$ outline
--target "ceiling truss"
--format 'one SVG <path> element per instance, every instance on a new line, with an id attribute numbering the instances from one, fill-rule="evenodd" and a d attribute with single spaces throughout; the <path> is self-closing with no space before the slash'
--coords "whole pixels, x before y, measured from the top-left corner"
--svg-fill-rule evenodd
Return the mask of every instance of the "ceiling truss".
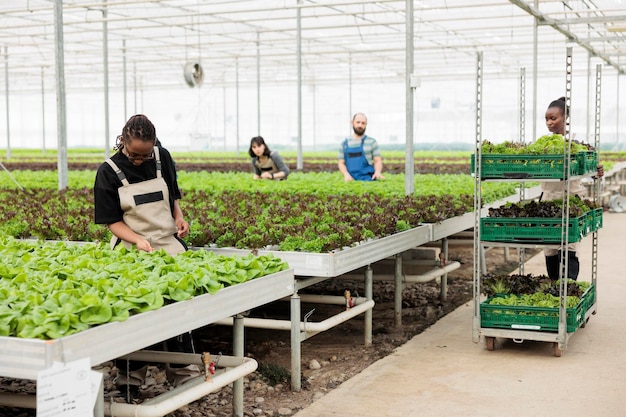
<path id="1" fill-rule="evenodd" d="M 188 61 L 201 62 L 206 75 L 205 82 L 215 86 L 231 86 L 235 83 L 254 84 L 259 78 L 266 84 L 291 83 L 297 81 L 297 10 L 301 17 L 302 81 L 309 84 L 342 83 L 349 79 L 373 82 L 401 81 L 405 79 L 405 0 L 356 1 L 338 0 L 229 0 L 63 0 L 65 74 L 68 90 L 102 88 L 105 61 L 108 66 L 109 88 L 121 88 L 126 82 L 136 82 L 143 88 L 185 88 L 183 69 Z M 538 32 L 538 73 L 545 76 L 561 73 L 566 46 L 579 46 L 578 54 L 586 60 L 587 55 L 622 75 L 625 69 L 626 36 L 619 30 L 626 25 L 626 7 L 618 0 L 565 0 L 559 1 L 507 0 L 414 0 L 415 75 L 423 79 L 474 77 L 476 53 L 484 52 L 485 76 L 518 77 L 520 67 L 530 67 L 533 62 L 533 33 Z M 55 74 L 54 0 L 14 0 L 0 3 L 0 46 L 12 91 L 37 91 L 43 82 L 52 88 Z M 105 23 L 108 47 L 106 60 L 103 53 Z"/>

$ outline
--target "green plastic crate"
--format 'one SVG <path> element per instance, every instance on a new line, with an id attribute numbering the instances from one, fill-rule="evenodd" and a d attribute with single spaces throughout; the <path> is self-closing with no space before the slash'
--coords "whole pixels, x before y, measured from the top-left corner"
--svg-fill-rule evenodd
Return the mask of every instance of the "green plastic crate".
<path id="1" fill-rule="evenodd" d="M 603 208 L 592 209 L 589 213 L 586 213 L 585 220 L 586 233 L 590 233 L 596 231 L 602 228 L 603 224 Z"/>
<path id="2" fill-rule="evenodd" d="M 488 328 L 498 328 L 522 330 L 528 330 L 548 332 L 557 332 L 559 320 L 559 308 L 534 307 L 526 306 L 513 306 L 493 305 L 487 304 L 495 297 L 491 297 L 480 304 L 481 327 Z M 591 285 L 582 296 L 579 303 L 576 307 L 566 309 L 566 314 L 567 332 L 571 333 L 576 331 L 584 322 L 586 313 L 594 305 L 596 298 L 596 293 L 595 286 Z"/>
<path id="3" fill-rule="evenodd" d="M 576 154 L 578 162 L 579 175 L 593 174 L 597 173 L 598 159 L 597 152 L 593 151 L 588 151 L 586 152 L 580 152 Z"/>
<path id="4" fill-rule="evenodd" d="M 486 217 L 481 219 L 481 240 L 486 241 L 516 243 L 541 243 L 560 244 L 562 237 L 562 218 L 519 218 L 497 217 Z M 590 210 L 590 211 L 577 218 L 569 218 L 568 223 L 569 227 L 568 234 L 568 243 L 578 242 L 584 237 L 602 227 L 602 208 Z"/>
<path id="5" fill-rule="evenodd" d="M 481 179 L 564 179 L 564 168 L 563 170 L 564 159 L 563 155 L 529 155 L 521 154 L 517 155 L 505 154 L 481 154 Z M 579 160 L 576 155 L 570 156 L 569 172 L 570 176 L 579 175 Z M 475 174 L 475 154 L 471 155 L 471 173 Z"/>

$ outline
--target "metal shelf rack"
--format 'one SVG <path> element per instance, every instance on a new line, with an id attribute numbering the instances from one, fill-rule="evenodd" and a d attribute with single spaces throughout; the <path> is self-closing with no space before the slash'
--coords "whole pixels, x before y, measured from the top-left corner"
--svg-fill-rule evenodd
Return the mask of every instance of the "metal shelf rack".
<path id="1" fill-rule="evenodd" d="M 485 247 L 516 247 L 520 249 L 520 272 L 523 273 L 523 248 L 544 248 L 549 247 L 562 249 L 567 247 L 568 235 L 570 181 L 591 175 L 571 176 L 569 169 L 570 152 L 568 146 L 564 151 L 563 181 L 565 181 L 561 227 L 561 243 L 557 245 L 537 244 L 486 242 L 481 239 L 480 226 L 480 221 L 482 209 L 481 194 L 481 180 L 482 96 L 482 53 L 478 53 L 477 58 L 476 122 L 475 181 L 474 215 L 474 258 L 472 339 L 476 343 L 484 340 L 487 349 L 492 351 L 495 347 L 495 337 L 517 340 L 530 340 L 552 342 L 555 356 L 561 356 L 562 352 L 567 349 L 568 339 L 574 333 L 567 331 L 566 303 L 567 289 L 567 279 L 561 279 L 559 291 L 560 298 L 558 332 L 546 332 L 523 329 L 506 329 L 482 327 L 480 306 L 482 297 L 480 284 L 483 268 L 481 261 L 481 254 Z M 596 73 L 595 148 L 599 149 L 601 67 L 598 64 Z M 566 53 L 566 106 L 568 109 L 571 101 L 572 57 L 572 48 L 568 47 Z M 595 287 L 597 280 L 597 231 L 593 231 L 592 236 L 592 283 Z M 596 299 L 584 315 L 583 327 L 592 314 L 596 312 Z M 564 256 L 561 261 L 560 272 L 562 278 L 567 270 L 568 257 Z M 566 110 L 566 144 L 569 140 L 569 116 Z M 543 182 L 552 180 L 542 180 L 532 179 L 528 181 Z M 598 187 L 599 182 L 596 178 L 593 186 Z M 521 85 L 525 82 L 522 74 Z M 524 101 L 522 90 L 522 110 Z M 511 179 L 508 181 L 521 181 L 518 179 Z M 523 199 L 522 191 L 519 199 Z"/>

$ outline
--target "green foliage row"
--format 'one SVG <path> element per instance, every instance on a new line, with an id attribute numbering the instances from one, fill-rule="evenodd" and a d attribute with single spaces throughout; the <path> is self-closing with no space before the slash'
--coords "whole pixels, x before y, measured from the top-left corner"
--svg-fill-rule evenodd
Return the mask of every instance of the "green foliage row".
<path id="1" fill-rule="evenodd" d="M 239 152 L 229 151 L 171 151 L 174 158 L 181 164 L 190 163 L 223 164 L 231 163 L 235 164 L 248 163 L 247 148 Z M 419 150 L 414 152 L 413 158 L 417 166 L 424 163 L 455 164 L 466 164 L 471 154 L 469 151 L 431 151 Z M 58 155 L 55 149 L 46 150 L 45 154 L 42 150 L 28 149 L 11 149 L 11 159 L 6 159 L 6 149 L 0 149 L 0 161 L 15 163 L 29 163 L 46 162 L 56 164 Z M 73 148 L 68 150 L 67 155 L 68 163 L 100 163 L 105 159 L 104 150 L 92 148 Z M 302 156 L 305 168 L 317 164 L 336 164 L 337 151 L 305 151 Z M 599 158 L 605 166 L 605 170 L 609 170 L 615 161 L 626 161 L 626 151 L 615 151 L 601 150 Z M 406 159 L 404 150 L 384 150 L 384 161 L 388 163 L 403 163 Z M 280 150 L 281 155 L 286 162 L 293 166 L 298 156 L 297 152 L 293 150 Z M 495 146 L 506 148 L 507 146 L 518 147 L 521 146 L 513 142 L 506 142 Z M 483 152 L 500 153 L 510 153 L 506 150 L 497 151 L 484 149 Z M 562 153 L 561 149 L 558 153 Z"/>
<path id="2" fill-rule="evenodd" d="M 189 245 L 197 246 L 215 245 L 220 247 L 259 248 L 273 246 L 282 250 L 295 250 L 311 252 L 331 251 L 373 238 L 378 238 L 409 229 L 425 222 L 432 223 L 460 215 L 472 209 L 473 197 L 469 195 L 388 197 L 375 194 L 320 196 L 313 194 L 277 192 L 270 194 L 260 191 L 253 192 L 229 190 L 216 193 L 191 189 L 180 204 L 190 225 Z M 24 239 L 31 238 L 50 240 L 106 241 L 111 237 L 107 228 L 93 223 L 93 195 L 89 189 L 59 191 L 47 189 L 17 191 L 0 189 L 0 205 L 5 208 L 0 211 L 0 234 Z"/>
<path id="3" fill-rule="evenodd" d="M 175 159 L 183 159 L 199 161 L 248 161 L 247 148 L 242 148 L 239 152 L 231 151 L 177 151 L 168 148 L 171 152 Z M 11 158 L 7 159 L 7 149 L 0 149 L 0 160 L 5 161 L 57 161 L 58 154 L 56 149 L 48 149 L 44 152 L 39 149 L 15 149 L 11 150 Z M 419 162 L 423 160 L 433 161 L 454 159 L 465 160 L 470 156 L 472 150 L 415 150 L 412 158 Z M 105 156 L 103 149 L 91 148 L 69 148 L 66 153 L 69 161 L 102 162 Z M 336 149 L 328 151 L 306 151 L 302 154 L 304 162 L 315 161 L 336 161 L 337 153 Z M 626 160 L 626 151 L 616 151 L 601 149 L 600 152 L 603 159 Z M 384 160 L 405 160 L 405 150 L 384 150 Z M 298 155 L 296 150 L 281 149 L 280 153 L 283 158 L 296 159 Z M 511 143 L 513 141 L 505 141 Z"/>
<path id="4" fill-rule="evenodd" d="M 190 173 L 180 172 L 179 181 L 184 193 L 181 206 L 191 227 L 188 243 L 193 246 L 208 246 L 247 248 L 271 248 L 288 251 L 323 252 L 332 251 L 374 238 L 380 238 L 415 227 L 424 223 L 435 223 L 473 210 L 473 181 L 470 176 L 462 175 L 441 176 L 429 175 L 419 176 L 419 185 L 424 193 L 404 196 L 403 176 L 391 175 L 385 181 L 345 183 L 339 176 L 328 173 L 312 174 L 295 174 L 286 181 L 254 181 L 249 174 L 235 173 Z M 32 238 L 52 240 L 107 241 L 110 235 L 107 228 L 93 223 L 93 196 L 90 188 L 68 188 L 59 192 L 52 188 L 0 189 L 0 233 L 18 238 Z M 513 194 L 515 189 L 512 183 L 485 183 L 487 198 L 496 199 Z M 41 185 L 52 181 L 40 172 L 23 172 L 24 176 L 18 179 Z M 93 172 L 86 171 L 81 174 L 72 171 L 75 184 L 88 181 L 93 182 Z"/>
<path id="5" fill-rule="evenodd" d="M 346 247 L 374 238 L 380 238 L 415 227 L 425 222 L 436 222 L 460 215 L 468 211 L 474 202 L 471 196 L 421 196 L 402 198 L 387 197 L 374 194 L 350 195 L 329 195 L 324 198 L 311 194 L 292 194 L 281 192 L 273 194 L 269 203 L 267 194 L 262 192 L 224 191 L 216 201 L 209 193 L 199 192 L 193 194 L 194 204 L 190 206 L 184 205 L 183 209 L 192 220 L 189 241 L 194 246 L 214 244 L 220 247 L 255 248 L 271 247 L 283 251 L 328 252 Z"/>
<path id="6" fill-rule="evenodd" d="M 82 331 L 92 326 L 115 321 L 123 321 L 133 314 L 157 309 L 168 303 L 186 300 L 202 294 L 213 293 L 225 287 L 288 269 L 288 264 L 273 256 L 252 256 L 241 257 L 218 255 L 209 251 L 187 251 L 172 258 L 162 250 L 150 253 L 126 249 L 123 245 L 112 251 L 104 244 L 75 244 L 60 242 L 17 241 L 11 238 L 0 238 L 0 256 L 3 260 L 0 270 L 0 336 L 14 336 L 27 338 L 54 339 Z"/>
<path id="7" fill-rule="evenodd" d="M 405 197 L 405 176 L 400 174 L 387 174 L 384 181 L 362 182 L 345 182 L 339 173 L 292 173 L 287 181 L 265 181 L 253 180 L 251 173 L 231 173 L 187 172 L 181 171 L 178 175 L 179 186 L 183 192 L 191 190 L 204 191 L 214 194 L 224 191 L 260 191 L 270 193 L 280 191 L 320 195 L 373 194 L 388 196 Z M 414 195 L 434 195 L 438 196 L 449 195 L 473 194 L 474 180 L 470 175 L 450 175 L 416 174 L 414 184 Z M 56 171 L 16 171 L 10 174 L 0 171 L 0 189 L 14 190 L 19 189 L 18 185 L 26 189 L 58 189 L 58 175 Z M 483 184 L 482 194 L 486 203 L 498 200 L 514 193 L 518 184 L 497 182 Z M 68 184 L 71 189 L 93 188 L 96 171 L 68 171 Z"/>
<path id="8" fill-rule="evenodd" d="M 183 159 L 189 161 L 249 161 L 247 147 L 243 148 L 239 152 L 231 151 L 175 151 L 168 148 L 167 144 L 163 144 L 169 149 L 176 160 Z M 56 149 L 48 149 L 44 154 L 41 150 L 29 149 L 11 149 L 11 161 L 56 161 L 58 156 Z M 103 149 L 87 148 L 75 148 L 67 150 L 68 161 L 101 162 L 105 159 Z M 415 151 L 413 155 L 415 160 L 438 160 L 442 158 L 456 158 L 460 160 L 466 160 L 470 153 L 465 151 Z M 328 151 L 307 151 L 303 153 L 303 160 L 307 163 L 313 161 L 327 161 L 336 162 L 339 145 L 336 150 Z M 384 160 L 405 160 L 405 151 L 395 150 L 384 150 Z M 297 151 L 280 149 L 280 153 L 283 158 L 296 160 L 298 155 Z M 5 161 L 9 160 L 6 156 L 6 149 L 0 149 L 0 158 Z"/>

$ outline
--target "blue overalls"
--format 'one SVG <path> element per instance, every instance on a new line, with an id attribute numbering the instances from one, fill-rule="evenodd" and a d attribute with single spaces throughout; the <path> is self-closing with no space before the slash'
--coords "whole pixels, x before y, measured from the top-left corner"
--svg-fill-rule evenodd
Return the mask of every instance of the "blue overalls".
<path id="1" fill-rule="evenodd" d="M 348 138 L 343 142 L 344 158 L 348 172 L 356 180 L 367 181 L 371 181 L 375 171 L 373 166 L 368 161 L 365 155 L 364 148 L 364 142 L 367 136 L 364 136 L 361 141 L 360 149 L 356 152 L 353 148 L 352 152 L 348 152 Z"/>

